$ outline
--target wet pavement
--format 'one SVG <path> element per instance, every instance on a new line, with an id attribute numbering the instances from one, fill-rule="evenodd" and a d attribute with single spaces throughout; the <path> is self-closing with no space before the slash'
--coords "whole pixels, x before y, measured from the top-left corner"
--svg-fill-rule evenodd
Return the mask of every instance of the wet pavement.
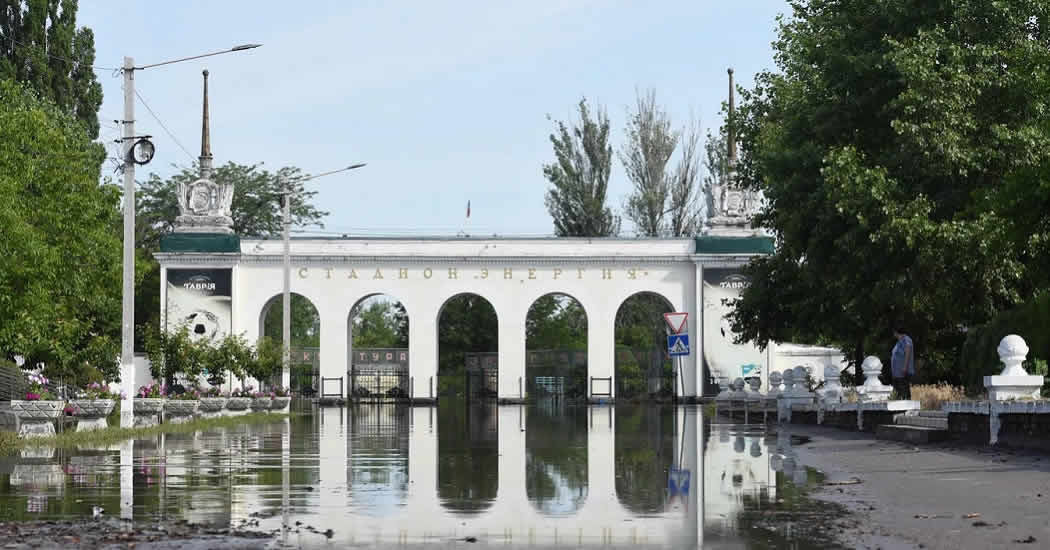
<path id="1" fill-rule="evenodd" d="M 0 545 L 38 541 L 66 547 L 207 548 L 319 548 L 417 545 L 575 547 L 829 548 L 848 518 L 840 507 L 810 500 L 803 489 L 821 483 L 820 475 L 800 464 L 796 448 L 805 442 L 786 433 L 767 433 L 764 426 L 710 422 L 696 406 L 573 406 L 558 402 L 505 406 L 448 401 L 437 407 L 407 407 L 384 403 L 327 409 L 296 402 L 293 417 L 270 424 L 223 428 L 189 434 L 162 435 L 103 448 L 37 449 L 0 460 Z"/>

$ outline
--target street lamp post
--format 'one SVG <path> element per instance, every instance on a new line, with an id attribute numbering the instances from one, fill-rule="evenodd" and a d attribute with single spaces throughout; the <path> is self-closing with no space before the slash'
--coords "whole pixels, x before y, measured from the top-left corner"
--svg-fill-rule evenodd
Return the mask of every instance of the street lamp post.
<path id="1" fill-rule="evenodd" d="M 282 387 L 290 389 L 290 340 L 291 336 L 290 271 L 290 235 L 291 215 L 290 204 L 291 196 L 294 192 L 292 184 L 300 183 L 321 177 L 363 167 L 366 163 L 358 163 L 339 169 L 286 182 L 282 188 L 283 202 L 283 213 L 282 217 L 283 229 L 283 284 L 282 307 Z"/>
<path id="2" fill-rule="evenodd" d="M 135 96 L 134 81 L 135 71 L 194 59 L 256 48 L 262 44 L 244 44 L 225 50 L 136 67 L 132 57 L 125 57 L 122 69 L 124 80 L 124 109 L 122 142 L 124 158 L 123 166 L 124 172 L 123 190 L 124 194 L 124 216 L 122 292 L 121 375 L 121 386 L 124 396 L 121 405 L 121 427 L 131 427 L 133 423 L 132 397 L 135 390 L 134 345 L 134 282 L 135 262 L 134 258 L 135 238 L 135 182 L 136 148 L 142 141 L 135 134 L 135 124 L 134 101 Z M 151 146 L 147 156 L 152 157 Z M 150 159 L 146 158 L 143 164 Z"/>

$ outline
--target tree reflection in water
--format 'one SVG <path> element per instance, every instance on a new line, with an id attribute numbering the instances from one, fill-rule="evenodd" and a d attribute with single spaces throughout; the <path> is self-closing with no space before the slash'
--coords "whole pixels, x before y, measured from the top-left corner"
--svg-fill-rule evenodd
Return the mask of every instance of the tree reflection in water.
<path id="1" fill-rule="evenodd" d="M 586 407 L 578 407 L 565 404 L 564 400 L 543 399 L 528 408 L 526 435 L 526 487 L 528 499 L 544 514 L 557 516 L 573 514 L 583 506 L 588 493 L 588 460 Z"/>
<path id="2" fill-rule="evenodd" d="M 499 482 L 498 475 L 498 423 L 497 408 L 494 402 L 467 401 L 453 398 L 442 398 L 438 407 L 438 460 L 437 491 L 441 506 L 455 513 L 476 514 L 491 507 L 497 495 Z"/>
<path id="3" fill-rule="evenodd" d="M 645 515 L 665 512 L 667 497 L 668 473 L 672 465 L 674 449 L 674 422 L 673 407 L 652 404 L 638 405 L 618 404 L 615 409 L 615 487 L 617 498 L 623 506 L 635 514 Z"/>

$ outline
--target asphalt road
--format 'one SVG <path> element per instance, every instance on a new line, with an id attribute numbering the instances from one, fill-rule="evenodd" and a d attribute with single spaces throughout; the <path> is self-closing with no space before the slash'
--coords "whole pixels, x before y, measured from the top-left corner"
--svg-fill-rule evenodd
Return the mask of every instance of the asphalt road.
<path id="1" fill-rule="evenodd" d="M 810 442 L 795 447 L 799 463 L 818 469 L 828 475 L 825 484 L 811 495 L 815 498 L 841 503 L 857 516 L 859 528 L 842 534 L 844 542 L 851 547 L 889 550 L 903 548 L 928 548 L 933 549 L 1050 548 L 1050 456 L 1036 452 L 968 446 L 948 442 L 920 446 L 874 439 L 874 435 L 851 432 L 829 427 L 789 425 L 791 434 L 811 437 Z"/>

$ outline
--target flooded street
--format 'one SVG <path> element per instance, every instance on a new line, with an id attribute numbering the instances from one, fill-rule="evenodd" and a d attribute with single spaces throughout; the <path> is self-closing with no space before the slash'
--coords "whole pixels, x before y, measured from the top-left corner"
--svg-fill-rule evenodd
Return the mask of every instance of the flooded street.
<path id="1" fill-rule="evenodd" d="M 815 474 L 797 463 L 789 434 L 767 434 L 763 425 L 713 424 L 696 406 L 571 406 L 555 402 L 507 406 L 444 401 L 437 407 L 410 407 L 382 404 L 321 408 L 296 402 L 291 418 L 273 423 L 154 437 L 105 448 L 39 449 L 3 459 L 0 475 L 0 517 L 5 521 L 91 519 L 98 506 L 104 518 L 124 518 L 143 524 L 188 522 L 274 532 L 271 547 L 309 548 L 415 544 L 561 546 L 764 548 L 790 543 L 796 547 L 828 547 L 805 528 L 810 514 L 795 487 L 813 482 Z"/>

